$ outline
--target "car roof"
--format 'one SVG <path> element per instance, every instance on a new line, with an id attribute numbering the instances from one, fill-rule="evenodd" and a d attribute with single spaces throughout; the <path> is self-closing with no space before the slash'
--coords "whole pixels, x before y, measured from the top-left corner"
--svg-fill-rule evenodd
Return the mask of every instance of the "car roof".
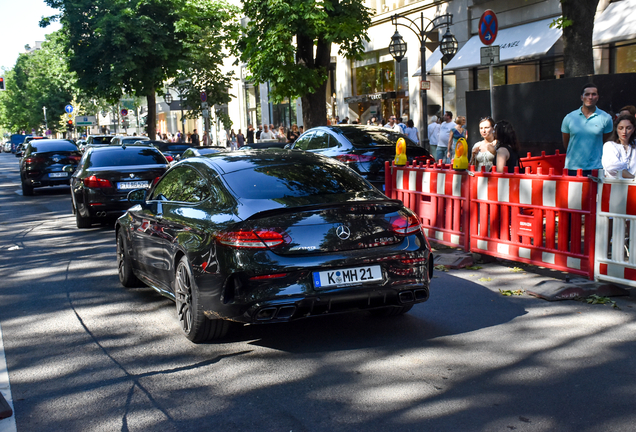
<path id="1" fill-rule="evenodd" d="M 118 145 L 89 145 L 93 150 L 93 152 L 98 151 L 110 151 L 113 149 L 122 149 L 122 146 Z M 157 151 L 160 151 L 153 146 L 145 143 L 134 143 L 130 144 L 126 144 L 124 148 L 143 148 L 147 149 L 151 148 Z"/>
<path id="2" fill-rule="evenodd" d="M 247 150 L 243 152 L 223 152 L 213 153 L 185 159 L 184 162 L 190 161 L 192 163 L 199 161 L 205 163 L 220 173 L 229 173 L 246 169 L 252 169 L 256 167 L 295 164 L 299 165 L 321 163 L 340 163 L 334 159 L 315 153 L 275 148 L 277 149 L 251 150 Z"/>

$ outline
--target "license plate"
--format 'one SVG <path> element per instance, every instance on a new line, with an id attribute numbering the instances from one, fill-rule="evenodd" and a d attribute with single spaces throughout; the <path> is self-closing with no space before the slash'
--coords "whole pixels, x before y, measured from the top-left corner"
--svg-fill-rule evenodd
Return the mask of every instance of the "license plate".
<path id="1" fill-rule="evenodd" d="M 68 173 L 66 172 L 52 172 L 54 173 L 50 173 L 47 175 L 51 178 L 56 178 L 67 177 L 68 175 Z"/>
<path id="2" fill-rule="evenodd" d="M 131 182 L 118 182 L 116 187 L 120 190 L 126 190 L 144 188 L 148 188 L 149 186 L 149 182 L 147 181 L 135 181 Z"/>
<path id="3" fill-rule="evenodd" d="M 357 285 L 367 283 L 378 282 L 383 280 L 381 268 L 378 264 L 377 266 L 372 266 L 352 268 L 315 272 L 313 274 L 315 288 L 324 288 L 338 286 Z"/>

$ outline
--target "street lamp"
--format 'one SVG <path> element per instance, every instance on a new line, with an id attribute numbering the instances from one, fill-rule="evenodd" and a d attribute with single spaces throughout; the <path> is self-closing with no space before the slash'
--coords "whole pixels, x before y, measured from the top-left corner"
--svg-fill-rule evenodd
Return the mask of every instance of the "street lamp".
<path id="1" fill-rule="evenodd" d="M 449 14 L 440 15 L 432 20 L 425 18 L 423 12 L 421 12 L 420 25 L 406 16 L 398 14 L 391 16 L 391 23 L 395 26 L 396 30 L 389 45 L 389 52 L 398 63 L 405 57 L 407 45 L 402 38 L 396 27 L 400 25 L 408 28 L 416 34 L 420 43 L 421 65 L 422 76 L 426 78 L 426 48 L 425 44 L 428 39 L 428 33 L 436 30 L 445 25 L 447 29 L 440 45 L 440 50 L 444 56 L 453 56 L 457 51 L 457 40 L 450 31 L 453 15 Z M 427 94 L 426 90 L 421 90 L 422 120 L 423 127 L 421 133 L 423 147 L 430 149 L 428 137 L 427 113 L 428 109 Z M 398 22 L 399 18 L 406 20 L 409 24 Z M 429 23 L 425 26 L 425 19 Z"/>

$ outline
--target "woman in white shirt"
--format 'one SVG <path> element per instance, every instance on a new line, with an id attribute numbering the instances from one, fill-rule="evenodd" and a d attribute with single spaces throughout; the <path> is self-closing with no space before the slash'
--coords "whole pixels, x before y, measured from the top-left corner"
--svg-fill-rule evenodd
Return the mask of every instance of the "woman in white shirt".
<path id="1" fill-rule="evenodd" d="M 405 133 L 407 136 L 409 138 L 417 144 L 419 145 L 419 136 L 418 131 L 414 124 L 413 120 L 409 119 L 407 122 L 407 126 L 405 130 Z"/>
<path id="2" fill-rule="evenodd" d="M 602 164 L 606 178 L 621 178 L 634 179 L 636 172 L 636 145 L 634 132 L 636 129 L 636 118 L 630 114 L 623 114 L 618 117 L 615 122 L 613 131 L 609 141 L 603 145 Z"/>

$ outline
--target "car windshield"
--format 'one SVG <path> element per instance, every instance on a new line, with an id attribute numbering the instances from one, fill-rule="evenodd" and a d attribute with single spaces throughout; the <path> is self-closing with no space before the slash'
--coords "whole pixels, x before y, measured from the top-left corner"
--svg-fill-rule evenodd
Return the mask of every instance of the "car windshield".
<path id="1" fill-rule="evenodd" d="M 92 143 L 99 144 L 109 144 L 112 138 L 111 136 L 105 136 L 103 137 L 92 137 Z"/>
<path id="2" fill-rule="evenodd" d="M 154 165 L 159 164 L 163 165 L 168 164 L 164 156 L 156 150 L 152 148 L 142 147 L 127 147 L 125 150 L 117 147 L 110 147 L 105 151 L 94 151 L 90 156 L 88 163 L 89 167 L 123 166 L 140 165 Z"/>
<path id="3" fill-rule="evenodd" d="M 191 145 L 189 144 L 182 144 L 164 143 L 152 142 L 152 143 L 155 147 L 160 149 L 161 151 L 165 152 L 169 151 L 182 152 L 191 147 Z"/>
<path id="4" fill-rule="evenodd" d="M 38 142 L 32 141 L 31 146 L 33 152 L 43 152 L 66 151 L 77 151 L 78 149 L 74 144 L 69 142 L 63 141 L 47 141 L 43 140 Z"/>
<path id="5" fill-rule="evenodd" d="M 395 146 L 399 138 L 404 138 L 408 146 L 416 146 L 418 145 L 404 135 L 396 132 L 379 130 L 367 130 L 343 128 L 342 133 L 354 146 L 358 147 L 381 146 Z"/>
<path id="6" fill-rule="evenodd" d="M 238 197 L 249 199 L 266 199 L 273 200 L 288 197 L 300 197 L 326 195 L 367 191 L 373 189 L 367 182 L 349 169 L 337 163 L 329 163 L 309 165 L 273 165 L 235 171 L 224 175 L 225 180 Z"/>
<path id="7" fill-rule="evenodd" d="M 138 141 L 142 141 L 149 140 L 145 137 L 141 137 L 133 136 L 135 137 L 130 137 L 122 138 L 121 141 L 123 143 L 129 144 L 134 143 Z"/>

